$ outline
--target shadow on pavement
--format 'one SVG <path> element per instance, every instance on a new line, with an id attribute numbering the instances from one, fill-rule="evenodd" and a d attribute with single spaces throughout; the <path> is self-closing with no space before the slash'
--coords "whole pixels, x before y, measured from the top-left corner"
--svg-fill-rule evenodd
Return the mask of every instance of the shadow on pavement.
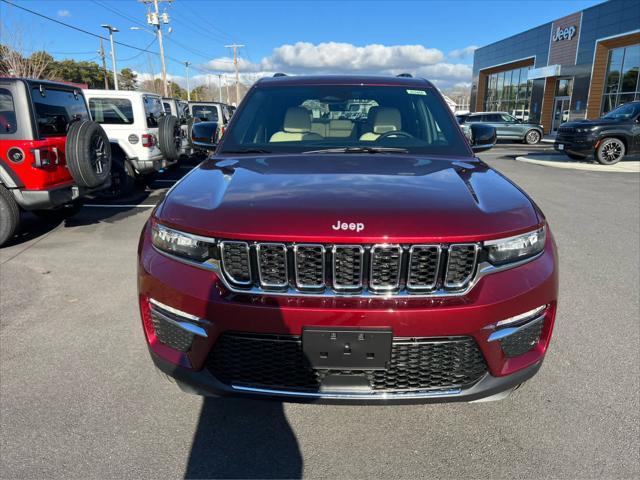
<path id="1" fill-rule="evenodd" d="M 200 415 L 198 427 L 194 437 L 190 455 L 184 478 L 300 478 L 302 473 L 302 458 L 296 438 L 284 414 L 282 403 L 274 401 L 262 401 L 243 399 L 205 397 Z"/>

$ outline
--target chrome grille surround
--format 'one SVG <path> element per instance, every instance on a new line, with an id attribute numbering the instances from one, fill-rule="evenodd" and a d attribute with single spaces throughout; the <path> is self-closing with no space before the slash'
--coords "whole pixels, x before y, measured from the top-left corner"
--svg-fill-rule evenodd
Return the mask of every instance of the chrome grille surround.
<path id="1" fill-rule="evenodd" d="M 458 244 L 451 244 L 448 248 L 448 254 L 447 265 L 444 280 L 444 286 L 447 288 L 461 288 L 470 281 L 475 273 L 479 248 L 479 245 L 475 243 L 463 243 Z M 464 276 L 461 279 L 458 271 L 462 271 Z M 472 255 L 469 257 L 467 252 L 472 252 Z M 466 251 L 467 257 L 464 256 Z"/>
<path id="2" fill-rule="evenodd" d="M 407 288 L 413 291 L 429 291 L 436 288 L 440 271 L 440 267 L 442 252 L 442 246 L 437 244 L 417 244 L 411 246 L 409 250 L 409 257 L 407 277 Z M 433 273 L 420 271 L 421 266 L 421 261 L 420 254 L 426 252 L 435 252 L 436 256 L 435 269 Z M 433 280 L 429 282 L 421 281 L 418 277 L 418 281 L 414 280 L 415 277 L 426 276 L 424 275 L 432 276 Z"/>
<path id="3" fill-rule="evenodd" d="M 247 286 L 252 284 L 252 271 L 250 257 L 250 248 L 248 243 L 243 241 L 229 241 L 220 241 L 220 246 L 222 266 L 224 273 L 232 283 L 239 285 Z M 238 273 L 244 276 L 242 278 L 237 278 Z M 237 265 L 238 261 L 240 265 Z"/>
<path id="4" fill-rule="evenodd" d="M 403 250 L 400 245 L 376 244 L 371 247 L 370 254 L 369 277 L 369 287 L 372 291 L 379 292 L 387 292 L 399 289 L 401 272 L 402 266 Z M 397 257 L 394 257 L 394 252 Z"/>
<path id="5" fill-rule="evenodd" d="M 287 287 L 289 283 L 287 246 L 282 243 L 258 243 L 256 246 L 259 282 L 262 288 L 274 288 L 278 289 Z"/>
<path id="6" fill-rule="evenodd" d="M 326 251 L 324 245 L 320 244 L 305 244 L 301 245 L 297 244 L 293 246 L 295 278 L 295 283 L 298 288 L 303 289 L 321 289 L 325 288 L 326 269 L 325 265 L 326 259 Z M 312 252 L 320 253 L 319 265 L 318 269 L 318 259 L 315 260 L 315 265 L 311 265 L 314 272 L 310 273 L 308 271 L 303 273 L 300 267 L 300 262 L 307 260 L 309 250 Z M 307 278 L 314 275 L 320 277 L 320 282 L 312 283 L 301 281 L 302 278 Z"/>
<path id="7" fill-rule="evenodd" d="M 376 292 L 364 287 L 355 290 L 351 289 L 337 289 L 329 282 L 333 271 L 329 264 L 330 258 L 325 261 L 325 287 L 321 290 L 302 290 L 296 287 L 293 278 L 294 274 L 290 275 L 290 286 L 284 289 L 269 291 L 260 288 L 254 278 L 255 267 L 250 265 L 253 280 L 244 284 L 234 283 L 229 277 L 225 268 L 222 252 L 225 244 L 241 244 L 247 248 L 253 258 L 257 242 L 210 239 L 210 241 L 217 244 L 221 251 L 220 259 L 214 258 L 201 262 L 181 257 L 159 249 L 153 246 L 156 252 L 175 261 L 215 273 L 223 285 L 231 292 L 239 294 L 280 296 L 319 297 L 337 298 L 342 297 L 373 298 L 440 298 L 464 296 L 471 291 L 484 276 L 518 267 L 540 258 L 544 254 L 544 250 L 534 256 L 503 265 L 493 265 L 483 258 L 478 258 L 482 248 L 480 243 L 476 244 L 475 272 L 467 284 L 459 288 L 446 288 L 442 282 L 443 276 L 442 271 L 446 271 L 446 263 L 448 248 L 446 244 L 440 245 L 441 253 L 437 285 L 434 289 L 426 291 L 409 288 L 401 282 L 401 288 L 394 292 Z M 329 258 L 334 250 L 334 244 L 324 244 L 325 256 Z M 292 243 L 287 244 L 290 251 L 296 244 Z M 364 248 L 359 244 L 350 246 L 362 248 L 364 258 Z M 403 249 L 410 249 L 410 245 L 403 244 Z M 336 245 L 340 247 L 346 247 L 350 245 Z M 298 244 L 302 246 L 314 244 Z M 407 276 L 405 271 L 402 276 Z"/>
<path id="8" fill-rule="evenodd" d="M 363 287 L 364 265 L 364 248 L 360 245 L 334 245 L 332 249 L 332 267 L 333 289 L 337 291 L 359 290 Z M 344 274 L 339 270 L 346 269 L 349 274 L 348 270 L 354 268 L 352 264 L 359 264 L 359 275 L 350 275 L 354 278 L 358 278 L 356 282 L 347 283 L 338 281 L 339 275 Z M 340 252 L 351 250 L 352 253 L 357 252 L 357 255 L 351 258 L 339 257 Z M 352 265 L 346 265 L 350 262 Z"/>

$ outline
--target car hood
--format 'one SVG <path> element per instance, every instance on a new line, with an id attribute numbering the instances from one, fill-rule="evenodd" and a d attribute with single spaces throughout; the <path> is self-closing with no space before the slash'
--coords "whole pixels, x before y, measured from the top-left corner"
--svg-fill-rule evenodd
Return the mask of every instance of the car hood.
<path id="1" fill-rule="evenodd" d="M 540 220 L 532 203 L 518 188 L 484 163 L 471 159 L 456 161 L 446 158 L 382 154 L 300 154 L 262 157 L 213 158 L 204 162 L 174 186 L 156 212 L 158 220 L 176 228 L 198 234 L 221 238 L 266 240 L 309 241 L 412 242 L 425 240 L 460 241 L 489 239 L 521 232 L 538 224 Z M 348 225 L 346 229 L 336 228 L 340 222 Z M 351 228 L 351 224 L 362 224 L 362 228 Z"/>
<path id="2" fill-rule="evenodd" d="M 581 128 L 599 126 L 616 125 L 624 122 L 624 119 L 612 119 L 598 118 L 600 119 L 587 120 L 589 119 L 575 121 L 564 123 L 561 126 L 564 128 Z"/>

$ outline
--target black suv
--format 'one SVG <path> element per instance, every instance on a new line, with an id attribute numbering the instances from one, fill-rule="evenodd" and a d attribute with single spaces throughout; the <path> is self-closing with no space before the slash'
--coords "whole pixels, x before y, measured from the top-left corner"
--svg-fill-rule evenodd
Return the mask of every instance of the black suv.
<path id="1" fill-rule="evenodd" d="M 577 160 L 584 159 L 593 153 L 598 162 L 605 165 L 615 164 L 626 156 L 640 153 L 640 100 L 622 105 L 596 120 L 584 120 L 566 123 L 560 126 L 554 145 L 555 150 L 563 152 L 571 158 Z"/>

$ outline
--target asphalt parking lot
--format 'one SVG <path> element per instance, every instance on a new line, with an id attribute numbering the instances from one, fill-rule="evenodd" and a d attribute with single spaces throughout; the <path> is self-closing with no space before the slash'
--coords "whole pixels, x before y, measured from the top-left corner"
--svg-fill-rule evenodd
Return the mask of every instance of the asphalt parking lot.
<path id="1" fill-rule="evenodd" d="M 505 401 L 492 403 L 397 406 L 344 406 L 289 404 L 230 399 L 204 399 L 183 393 L 156 372 L 147 353 L 137 310 L 135 264 L 138 235 L 153 206 L 187 167 L 162 175 L 148 190 L 114 206 L 88 206 L 64 223 L 48 225 L 29 218 L 20 239 L 0 251 L 0 422 L 1 436 L 0 475 L 4 478 L 128 478 L 297 478 L 461 477 L 484 478 L 637 478 L 640 474 L 640 340 L 639 301 L 640 175 L 567 170 L 513 161 L 515 156 L 551 148 L 547 144 L 534 147 L 500 145 L 480 156 L 522 186 L 544 210 L 555 234 L 560 253 L 561 293 L 554 340 L 540 373 Z"/>

